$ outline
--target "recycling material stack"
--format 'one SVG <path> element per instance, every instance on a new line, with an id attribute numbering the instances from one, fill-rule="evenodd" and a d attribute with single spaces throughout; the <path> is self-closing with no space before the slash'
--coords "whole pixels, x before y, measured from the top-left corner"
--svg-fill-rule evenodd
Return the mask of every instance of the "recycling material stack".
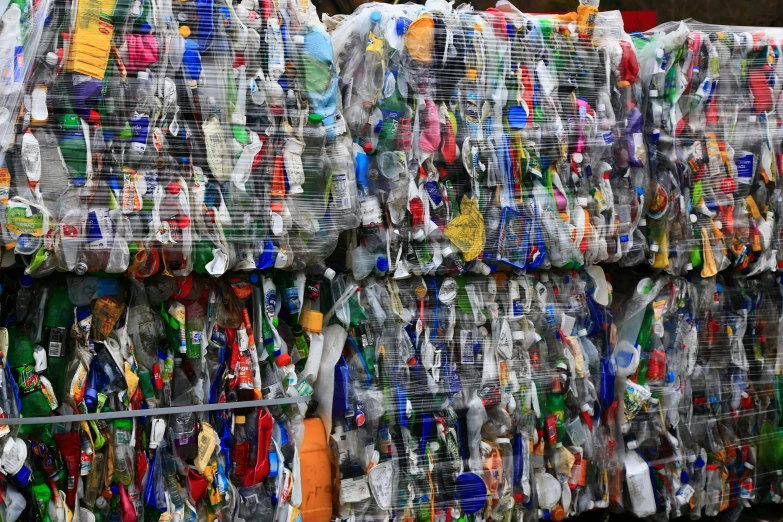
<path id="1" fill-rule="evenodd" d="M 437 0 L 422 5 L 366 3 L 350 15 L 322 16 L 308 0 L 155 0 L 0 0 L 0 242 L 0 513 L 3 522 L 490 521 L 561 520 L 600 509 L 658 520 L 719 516 L 733 522 L 745 511 L 783 502 L 783 263 L 781 118 L 776 109 L 781 94 L 783 30 L 671 22 L 644 34 L 627 35 L 618 12 L 602 12 L 588 0 L 566 15 L 529 15 L 504 0 L 483 12 Z"/>

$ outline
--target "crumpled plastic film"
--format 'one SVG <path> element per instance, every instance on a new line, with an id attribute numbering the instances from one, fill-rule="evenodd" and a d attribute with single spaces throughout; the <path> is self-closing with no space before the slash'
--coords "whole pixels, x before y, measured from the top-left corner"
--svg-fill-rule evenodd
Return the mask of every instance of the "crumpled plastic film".
<path id="1" fill-rule="evenodd" d="M 102 2 L 36 3 L 25 16 L 22 31 L 31 43 L 19 46 L 18 64 L 10 63 L 2 70 L 13 74 L 13 94 L 26 99 L 19 119 L 12 113 L 9 124 L 19 133 L 5 159 L 10 176 L 5 176 L 5 245 L 23 258 L 29 274 L 40 277 L 55 271 L 127 273 L 142 278 L 163 270 L 183 276 L 193 272 L 218 276 L 230 269 L 301 269 L 330 254 L 340 232 L 358 224 L 351 140 L 340 115 L 336 70 L 329 37 L 310 2 L 274 4 L 249 0 L 236 4 L 212 1 L 152 2 L 107 0 Z M 21 52 L 28 56 L 31 72 L 25 75 Z M 16 2 L 7 11 L 9 17 L 19 12 Z"/>

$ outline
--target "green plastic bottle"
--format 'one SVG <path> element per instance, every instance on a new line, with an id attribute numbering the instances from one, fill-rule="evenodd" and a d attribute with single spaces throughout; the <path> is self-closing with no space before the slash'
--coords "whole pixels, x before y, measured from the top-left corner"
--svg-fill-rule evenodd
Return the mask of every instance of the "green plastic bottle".
<path id="1" fill-rule="evenodd" d="M 7 360 L 12 375 L 19 389 L 23 417 L 40 417 L 49 416 L 51 412 L 51 404 L 42 390 L 42 384 L 38 375 L 35 371 L 35 364 L 33 344 L 24 331 L 17 327 L 8 328 L 9 346 Z"/>
<path id="2" fill-rule="evenodd" d="M 398 133 L 398 129 L 400 120 L 405 114 L 407 110 L 406 104 L 397 87 L 396 75 L 393 75 L 394 80 L 394 86 L 390 95 L 384 99 L 380 107 L 382 115 L 382 124 L 378 139 L 378 152 L 393 151 L 397 149 Z M 387 77 L 387 82 L 389 81 L 389 77 Z"/>
<path id="3" fill-rule="evenodd" d="M 67 287 L 60 286 L 53 288 L 47 300 L 44 317 L 44 346 L 47 352 L 47 365 L 46 376 L 51 383 L 56 394 L 65 393 L 65 379 L 67 363 L 66 352 L 69 328 L 74 318 L 74 306 L 69 297 Z"/>
<path id="4" fill-rule="evenodd" d="M 548 415 L 554 415 L 556 420 L 557 442 L 562 442 L 565 434 L 564 423 L 565 399 L 563 394 L 548 393 L 546 400 L 546 407 Z"/>

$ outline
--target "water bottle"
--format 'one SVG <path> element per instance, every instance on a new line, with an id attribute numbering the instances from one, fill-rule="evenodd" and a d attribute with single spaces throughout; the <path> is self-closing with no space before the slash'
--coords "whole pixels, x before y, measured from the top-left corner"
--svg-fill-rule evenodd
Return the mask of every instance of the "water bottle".
<path id="1" fill-rule="evenodd" d="M 130 91 L 128 97 L 134 108 L 130 120 L 130 126 L 132 134 L 130 146 L 130 153 L 132 160 L 139 161 L 144 155 L 146 151 L 150 124 L 150 115 L 153 108 L 154 92 L 154 81 L 148 71 L 139 71 L 135 80 L 129 87 Z"/>

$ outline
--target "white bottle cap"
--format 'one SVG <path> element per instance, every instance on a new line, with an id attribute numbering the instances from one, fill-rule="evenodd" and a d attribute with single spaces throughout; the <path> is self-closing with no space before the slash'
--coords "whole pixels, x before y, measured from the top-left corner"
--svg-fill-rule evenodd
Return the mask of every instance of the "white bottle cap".
<path id="1" fill-rule="evenodd" d="M 487 276 L 489 276 L 491 272 L 491 268 L 487 265 L 482 263 L 480 270 L 481 270 L 482 275 Z"/>
<path id="2" fill-rule="evenodd" d="M 48 52 L 46 56 L 46 63 L 51 66 L 56 66 L 59 60 L 59 59 L 57 54 L 53 52 Z"/>
<path id="3" fill-rule="evenodd" d="M 572 154 L 572 160 L 577 164 L 578 164 L 582 163 L 583 159 L 584 159 L 582 154 L 578 152 L 576 152 Z"/>
<path id="4" fill-rule="evenodd" d="M 137 76 L 138 79 L 141 80 L 145 81 L 149 80 L 149 73 L 146 71 L 138 71 Z"/>
<path id="5" fill-rule="evenodd" d="M 424 239 L 425 235 L 425 234 L 424 230 L 420 228 L 413 232 L 412 238 L 416 241 L 420 241 Z"/>
<path id="6" fill-rule="evenodd" d="M 516 331 L 512 332 L 512 337 L 513 341 L 524 341 L 525 337 L 525 335 L 523 331 Z"/>
<path id="7" fill-rule="evenodd" d="M 296 35 L 294 35 L 293 38 L 294 43 L 300 45 L 304 44 L 305 39 L 304 36 L 305 35 L 298 34 Z"/>
<path id="8" fill-rule="evenodd" d="M 331 268 L 327 268 L 324 272 L 324 277 L 329 280 L 333 280 L 336 276 L 336 272 L 332 269 Z"/>
<path id="9" fill-rule="evenodd" d="M 694 214 L 690 214 L 690 219 L 692 223 L 695 223 L 697 220 L 697 216 Z"/>
<path id="10" fill-rule="evenodd" d="M 714 223 L 718 230 L 721 230 L 722 228 L 722 222 L 718 220 L 715 220 Z"/>
<path id="11" fill-rule="evenodd" d="M 600 113 L 601 112 L 605 111 L 606 107 L 604 103 L 598 103 L 597 105 L 597 109 Z"/>
<path id="12" fill-rule="evenodd" d="M 446 246 L 446 247 L 442 249 L 441 253 L 443 258 L 450 256 L 452 253 L 453 255 L 453 249 L 450 247 L 452 246 Z"/>
<path id="13" fill-rule="evenodd" d="M 583 328 L 578 330 L 578 335 L 579 337 L 583 337 L 587 336 L 587 330 Z"/>
<path id="14" fill-rule="evenodd" d="M 638 446 L 638 444 L 636 440 L 634 439 L 632 439 L 627 442 L 626 446 L 628 450 L 633 450 L 637 448 Z"/>
<path id="15" fill-rule="evenodd" d="M 649 92 L 649 97 L 654 98 L 658 96 L 658 91 L 655 89 L 651 89 Z"/>

